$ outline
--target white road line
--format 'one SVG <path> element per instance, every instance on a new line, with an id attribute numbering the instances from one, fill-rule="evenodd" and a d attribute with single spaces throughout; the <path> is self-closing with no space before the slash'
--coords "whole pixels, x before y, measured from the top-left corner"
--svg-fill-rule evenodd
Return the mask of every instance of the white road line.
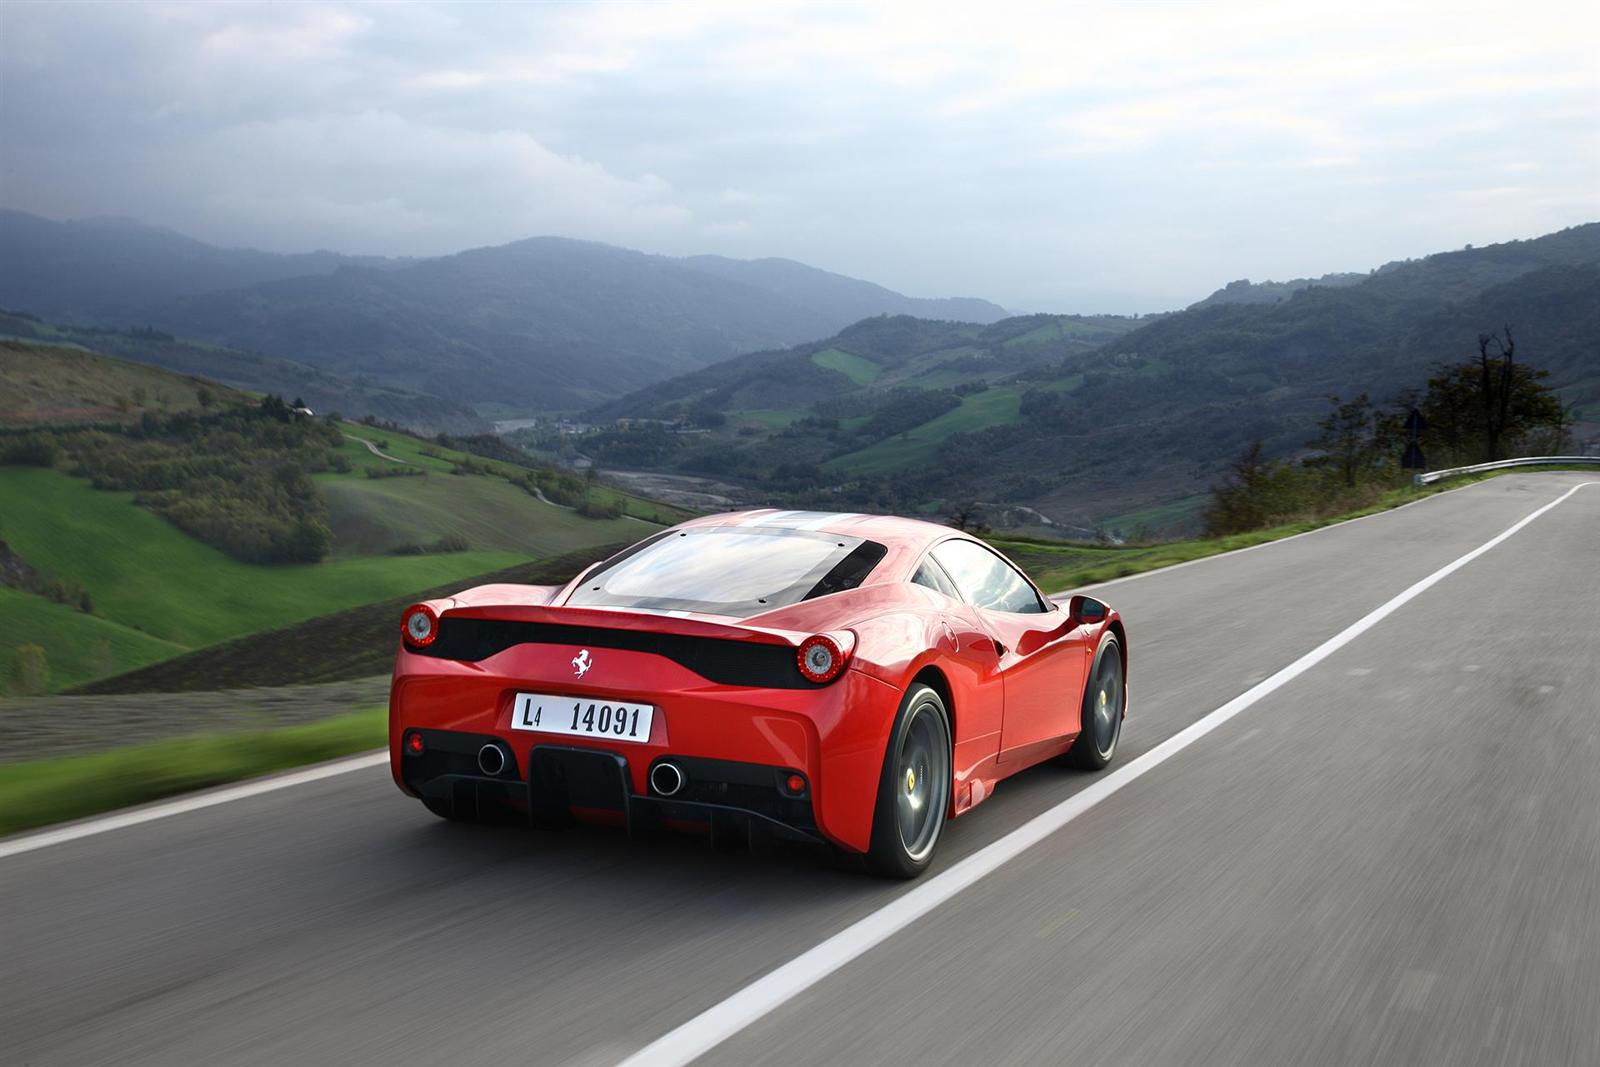
<path id="1" fill-rule="evenodd" d="M 195 795 L 67 825 L 59 828 L 0 842 L 0 859 L 87 837 L 296 786 L 339 775 L 388 763 L 388 751 L 384 750 Z"/>
<path id="2" fill-rule="evenodd" d="M 258 795 L 382 764 L 388 759 L 386 752 L 377 752 L 306 769 L 171 801 L 70 824 L 56 829 L 0 841 L 0 859 L 90 836 Z M 1168 571 L 1218 558 L 1286 542 L 1345 524 L 1341 523 L 1284 539 L 1151 571 L 1082 588 L 1091 589 L 1144 576 Z M 1555 506 L 1582 486 L 1600 483 L 1584 482 L 1556 501 L 1530 516 L 1478 550 L 1485 551 L 1549 508 Z M 1480 484 L 1474 484 L 1430 496 L 1403 506 L 1408 507 Z M 1432 577 L 1442 577 L 1449 570 L 1475 556 L 1471 554 Z M 1369 518 L 1392 513 L 1402 509 L 1396 508 L 1361 518 Z M 1122 769 L 1126 771 L 1139 766 L 1139 760 Z M 938 878 L 944 878 L 961 868 L 957 867 Z M 1146 754 L 1146 758 L 1155 753 L 1158 749 Z M 1272 682 L 1270 677 L 1263 685 Z M 1256 691 L 1252 689 L 1245 697 Z"/>
<path id="3" fill-rule="evenodd" d="M 681 1067 L 701 1056 L 956 895 L 1336 652 L 1435 584 L 1503 542 L 1584 487 L 1600 482 L 1584 482 L 1544 505 L 1482 545 L 1418 581 L 1370 613 L 1234 699 L 1216 709 L 1131 762 L 1110 773 L 1064 801 L 776 969 L 625 1059 L 618 1067 Z"/>

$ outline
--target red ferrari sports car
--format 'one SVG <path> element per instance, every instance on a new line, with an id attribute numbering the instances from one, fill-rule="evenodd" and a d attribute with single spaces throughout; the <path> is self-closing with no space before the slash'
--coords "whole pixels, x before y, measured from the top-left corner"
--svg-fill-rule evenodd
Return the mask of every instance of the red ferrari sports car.
<path id="1" fill-rule="evenodd" d="M 766 834 L 822 842 L 864 857 L 870 870 L 889 876 L 913 877 L 929 865 L 947 821 L 990 797 L 999 780 L 1049 758 L 1096 770 L 1113 759 L 1127 705 L 1127 640 L 1120 616 L 1099 600 L 1079 595 L 1058 605 L 993 548 L 951 528 L 903 518 L 761 510 L 704 517 L 667 529 L 585 570 L 564 587 L 487 585 L 406 608 L 390 697 L 391 766 L 396 784 L 443 818 L 475 820 L 513 814 L 546 826 L 581 818 L 642 827 L 702 828 L 720 843 Z"/>

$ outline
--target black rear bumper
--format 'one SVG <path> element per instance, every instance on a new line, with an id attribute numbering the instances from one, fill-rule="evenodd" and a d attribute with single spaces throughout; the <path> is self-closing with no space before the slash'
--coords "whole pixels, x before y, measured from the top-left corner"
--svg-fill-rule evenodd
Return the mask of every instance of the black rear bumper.
<path id="1" fill-rule="evenodd" d="M 716 844 L 754 843 L 764 837 L 823 844 L 816 826 L 809 783 L 797 794 L 788 789 L 788 779 L 799 772 L 786 768 L 675 755 L 661 757 L 678 765 L 687 777 L 683 788 L 671 797 L 634 793 L 625 755 L 609 750 L 538 744 L 530 750 L 526 768 L 520 767 L 511 749 L 496 737 L 452 731 L 417 730 L 425 749 L 419 756 L 403 749 L 402 773 L 407 788 L 421 798 L 471 817 L 524 819 L 531 825 L 557 829 L 585 817 L 618 822 L 632 835 L 667 828 L 704 829 Z M 478 754 L 485 745 L 498 746 L 505 765 L 498 774 L 486 775 L 479 765 Z"/>

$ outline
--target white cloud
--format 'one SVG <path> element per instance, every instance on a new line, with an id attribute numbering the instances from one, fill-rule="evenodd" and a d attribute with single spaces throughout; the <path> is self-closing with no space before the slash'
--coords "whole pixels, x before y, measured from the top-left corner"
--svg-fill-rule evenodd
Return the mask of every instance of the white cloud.
<path id="1" fill-rule="evenodd" d="M 0 142 L 8 147 L 0 203 L 56 214 L 135 214 L 230 243 L 424 253 L 553 231 L 666 251 L 792 256 L 922 294 L 975 293 L 1016 305 L 1146 310 L 1189 301 L 1230 278 L 1364 268 L 1391 257 L 1535 233 L 1595 217 L 1600 179 L 1600 12 L 1591 4 L 1491 3 L 935 4 L 705 3 L 573 5 L 313 4 L 8 5 L 0 45 Z"/>
<path id="2" fill-rule="evenodd" d="M 219 132 L 199 148 L 213 163 L 207 179 L 225 192 L 204 197 L 218 221 L 241 210 L 298 232 L 310 223 L 353 239 L 364 231 L 380 236 L 366 244 L 385 252 L 440 252 L 537 233 L 570 232 L 616 242 L 661 237 L 692 223 L 692 211 L 677 201 L 667 183 L 655 175 L 619 177 L 592 160 L 557 153 L 523 132 L 505 130 L 478 132 L 420 124 L 390 113 L 370 112 L 239 125 Z M 477 216 L 463 224 L 463 205 L 479 205 Z"/>

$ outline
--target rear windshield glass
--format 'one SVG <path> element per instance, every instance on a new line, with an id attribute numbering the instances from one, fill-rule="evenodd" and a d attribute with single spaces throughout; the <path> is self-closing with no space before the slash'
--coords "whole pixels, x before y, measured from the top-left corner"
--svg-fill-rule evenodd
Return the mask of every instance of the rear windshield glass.
<path id="1" fill-rule="evenodd" d="M 587 577 L 566 603 L 573 606 L 614 607 L 661 611 L 686 611 L 745 617 L 859 585 L 887 552 L 880 543 L 811 531 L 731 527 L 711 527 L 677 531 L 645 543 L 607 562 Z"/>

